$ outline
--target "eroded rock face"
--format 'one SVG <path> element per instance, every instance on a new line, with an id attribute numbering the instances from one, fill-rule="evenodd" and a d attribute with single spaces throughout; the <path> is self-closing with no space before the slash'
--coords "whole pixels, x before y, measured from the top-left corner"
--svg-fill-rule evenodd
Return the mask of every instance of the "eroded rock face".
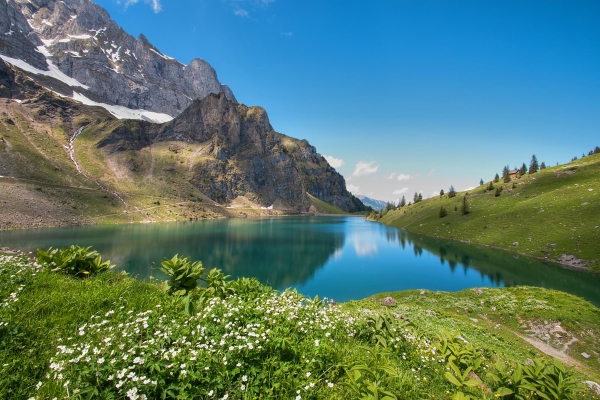
<path id="1" fill-rule="evenodd" d="M 135 109 L 143 109 L 176 116 L 189 106 L 194 99 L 203 98 L 212 93 L 225 93 L 229 99 L 236 100 L 231 90 L 219 82 L 215 71 L 205 60 L 196 59 L 186 66 L 160 52 L 142 35 L 137 39 L 128 34 L 113 21 L 105 10 L 89 0 L 8 0 L 0 0 L 0 30 L 11 33 L 0 34 L 0 54 L 23 60 L 39 69 L 48 70 L 46 58 L 67 75 L 89 87 L 96 100 Z"/>
<path id="2" fill-rule="evenodd" d="M 128 121 L 114 130 L 100 142 L 99 146 L 109 152 L 140 150 L 154 143 L 167 142 L 202 143 L 202 150 L 192 165 L 189 181 L 202 192 L 219 203 L 229 202 L 239 196 L 244 196 L 252 202 L 265 206 L 276 204 L 280 208 L 286 208 L 303 212 L 308 211 L 310 204 L 307 193 L 324 200 L 331 201 L 343 210 L 350 211 L 365 209 L 363 203 L 356 204 L 352 195 L 346 191 L 344 180 L 308 142 L 290 138 L 274 131 L 265 110 L 259 107 L 249 107 L 230 100 L 223 93 L 209 95 L 204 99 L 194 101 L 187 109 L 171 122 L 161 125 L 138 121 Z"/>

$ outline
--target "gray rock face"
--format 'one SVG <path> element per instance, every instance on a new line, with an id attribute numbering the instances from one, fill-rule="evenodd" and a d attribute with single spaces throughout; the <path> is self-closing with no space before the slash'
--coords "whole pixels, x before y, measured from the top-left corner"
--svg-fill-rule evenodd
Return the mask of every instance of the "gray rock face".
<path id="1" fill-rule="evenodd" d="M 160 52 L 142 35 L 137 39 L 129 35 L 113 21 L 105 10 L 89 0 L 0 0 L 0 28 L 5 34 L 0 36 L 0 53 L 15 58 L 19 58 L 40 69 L 47 70 L 46 57 L 64 73 L 89 87 L 89 91 L 94 93 L 97 100 L 130 108 L 165 113 L 175 117 L 189 106 L 194 99 L 203 98 L 212 93 L 225 93 L 229 99 L 236 100 L 231 90 L 219 82 L 215 71 L 205 60 L 195 59 L 186 66 Z"/>
<path id="2" fill-rule="evenodd" d="M 290 138 L 274 131 L 265 110 L 259 107 L 248 107 L 228 99 L 225 94 L 211 94 L 201 100 L 195 100 L 190 107 L 169 123 L 159 125 L 138 121 L 128 121 L 114 130 L 97 145 L 109 152 L 136 151 L 158 142 L 203 143 L 203 149 L 199 159 L 192 167 L 189 181 L 202 192 L 219 203 L 224 203 L 243 195 L 251 201 L 264 206 L 276 205 L 280 208 L 307 211 L 311 205 L 306 192 L 323 200 L 333 199 L 334 204 L 346 211 L 353 211 L 363 205 L 354 203 L 354 198 L 345 188 L 344 180 L 308 142 Z"/>

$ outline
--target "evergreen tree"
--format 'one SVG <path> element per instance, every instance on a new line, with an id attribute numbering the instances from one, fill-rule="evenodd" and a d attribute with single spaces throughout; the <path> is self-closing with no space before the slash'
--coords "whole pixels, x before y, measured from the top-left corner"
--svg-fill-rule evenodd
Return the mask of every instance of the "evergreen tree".
<path id="1" fill-rule="evenodd" d="M 389 202 L 389 200 L 386 204 L 386 210 L 390 211 L 391 210 L 395 209 L 395 206 L 393 202 Z"/>
<path id="2" fill-rule="evenodd" d="M 468 214 L 469 213 L 469 209 L 467 201 L 467 197 L 466 194 L 463 198 L 463 202 L 461 208 L 461 214 L 464 215 Z"/>
<path id="3" fill-rule="evenodd" d="M 500 195 L 502 191 L 502 187 L 501 186 L 497 186 L 499 187 L 496 187 L 495 196 L 496 197 L 500 196 Z"/>
<path id="4" fill-rule="evenodd" d="M 523 163 L 521 167 L 519 172 L 521 177 L 527 173 L 527 167 L 525 163 Z"/>
<path id="5" fill-rule="evenodd" d="M 451 185 L 448 192 L 448 197 L 451 198 L 456 196 L 456 192 L 454 186 Z"/>
<path id="6" fill-rule="evenodd" d="M 596 146 L 594 150 L 594 154 L 600 154 L 600 147 L 598 146 Z"/>
<path id="7" fill-rule="evenodd" d="M 418 198 L 418 200 L 419 202 L 423 200 L 423 198 L 422 193 L 419 193 Z"/>
<path id="8" fill-rule="evenodd" d="M 510 170 L 508 165 L 503 168 L 503 172 L 502 178 L 503 176 L 503 181 L 506 183 L 510 181 L 511 180 L 510 175 Z"/>
<path id="9" fill-rule="evenodd" d="M 401 200 L 399 204 L 399 207 L 403 207 L 406 206 L 406 200 L 404 195 L 403 195 Z"/>
<path id="10" fill-rule="evenodd" d="M 488 182 L 490 183 L 488 184 L 486 190 L 488 191 L 492 191 L 494 188 L 494 186 L 492 182 Z"/>
<path id="11" fill-rule="evenodd" d="M 484 184 L 484 182 L 482 178 L 480 180 L 479 186 L 480 184 L 480 186 Z"/>
<path id="12" fill-rule="evenodd" d="M 496 174 L 493 181 L 494 183 L 498 183 L 499 181 L 499 176 L 496 172 Z"/>
<path id="13" fill-rule="evenodd" d="M 417 203 L 418 201 L 418 194 L 419 193 L 415 192 L 413 198 L 413 203 Z"/>
<path id="14" fill-rule="evenodd" d="M 540 165 L 540 170 L 546 169 L 546 165 L 545 162 L 542 162 Z"/>
<path id="15" fill-rule="evenodd" d="M 442 188 L 440 191 L 440 198 L 444 196 L 444 191 Z"/>
<path id="16" fill-rule="evenodd" d="M 442 218 L 446 216 L 447 215 L 447 211 L 446 211 L 445 207 L 442 206 L 439 211 L 439 218 Z"/>
<path id="17" fill-rule="evenodd" d="M 536 156 L 534 155 L 536 154 L 532 155 L 532 158 L 530 162 L 529 170 L 529 174 L 532 174 L 538 172 L 539 168 L 538 162 Z"/>

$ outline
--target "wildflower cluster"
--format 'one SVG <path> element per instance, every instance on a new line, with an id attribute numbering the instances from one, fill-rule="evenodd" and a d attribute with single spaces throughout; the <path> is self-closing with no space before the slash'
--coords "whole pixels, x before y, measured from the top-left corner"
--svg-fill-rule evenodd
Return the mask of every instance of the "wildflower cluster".
<path id="1" fill-rule="evenodd" d="M 241 398 L 270 392 L 276 396 L 293 394 L 295 398 L 317 390 L 332 390 L 336 376 L 327 372 L 332 351 L 338 339 L 353 337 L 356 333 L 356 319 L 351 315 L 318 301 L 308 300 L 290 290 L 280 294 L 273 291 L 253 299 L 231 296 L 225 299 L 215 298 L 206 301 L 197 314 L 187 318 L 181 314 L 161 313 L 161 307 L 135 314 L 122 308 L 93 316 L 90 322 L 79 327 L 77 334 L 63 340 L 51 361 L 48 379 L 41 390 L 64 386 L 64 394 L 74 396 L 95 392 L 103 396 L 114 394 L 131 399 L 194 396 L 213 398 Z"/>
<path id="2" fill-rule="evenodd" d="M 41 268 L 39 264 L 32 262 L 25 256 L 0 255 L 0 328 L 8 326 L 12 308 L 19 299 L 20 295 L 27 285 Z"/>

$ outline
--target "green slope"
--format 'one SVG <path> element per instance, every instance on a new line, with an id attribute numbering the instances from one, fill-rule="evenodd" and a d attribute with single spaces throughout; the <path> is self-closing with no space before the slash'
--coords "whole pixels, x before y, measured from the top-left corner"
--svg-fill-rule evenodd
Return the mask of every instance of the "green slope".
<path id="1" fill-rule="evenodd" d="M 317 211 L 318 213 L 323 214 L 342 214 L 347 215 L 348 213 L 329 203 L 321 200 L 307 193 L 311 204 Z"/>
<path id="2" fill-rule="evenodd" d="M 453 198 L 437 196 L 397 210 L 391 211 L 380 219 L 382 223 L 422 234 L 500 248 L 515 253 L 556 262 L 574 268 L 581 268 L 600 273 L 600 155 L 592 155 L 566 164 L 546 169 L 532 175 L 528 174 L 511 182 L 494 184 L 503 188 L 502 193 L 496 197 L 494 191 L 485 191 L 487 183 L 468 192 L 460 192 Z M 469 211 L 465 216 L 460 211 L 466 194 Z M 440 219 L 439 212 L 442 205 L 447 211 L 447 215 Z"/>

